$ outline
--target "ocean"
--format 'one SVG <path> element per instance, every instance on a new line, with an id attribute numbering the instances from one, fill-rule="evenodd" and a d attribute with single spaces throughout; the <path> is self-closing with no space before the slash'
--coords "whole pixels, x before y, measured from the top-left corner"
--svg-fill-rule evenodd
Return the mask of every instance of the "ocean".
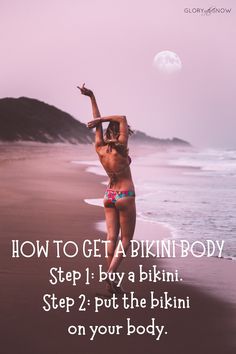
<path id="1" fill-rule="evenodd" d="M 170 229 L 172 237 L 179 239 L 186 239 L 202 241 L 209 239 L 214 240 L 225 240 L 223 257 L 232 260 L 236 260 L 236 150 L 200 149 L 188 149 L 186 150 L 172 150 L 168 152 L 158 152 L 133 159 L 132 164 L 132 170 L 137 196 L 137 214 L 140 219 L 164 224 Z M 106 176 L 98 161 L 87 161 L 88 167 L 86 171 Z M 101 200 L 89 200 L 93 204 L 101 205 Z"/>

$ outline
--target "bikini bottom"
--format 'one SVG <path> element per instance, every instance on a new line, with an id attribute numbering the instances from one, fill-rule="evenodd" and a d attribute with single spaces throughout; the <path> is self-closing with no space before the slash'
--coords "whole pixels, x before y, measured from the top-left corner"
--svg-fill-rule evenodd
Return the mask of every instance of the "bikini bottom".
<path id="1" fill-rule="evenodd" d="M 116 191 L 109 188 L 107 188 L 105 192 L 104 199 L 108 200 L 112 203 L 115 204 L 117 200 L 121 199 L 121 198 L 130 196 L 135 197 L 135 192 L 130 190 L 120 191 Z"/>

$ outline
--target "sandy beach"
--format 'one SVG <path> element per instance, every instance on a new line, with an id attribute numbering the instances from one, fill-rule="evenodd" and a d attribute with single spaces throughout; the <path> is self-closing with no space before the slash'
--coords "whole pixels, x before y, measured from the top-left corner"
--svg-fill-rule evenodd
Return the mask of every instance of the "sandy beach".
<path id="1" fill-rule="evenodd" d="M 1 289 L 1 347 L 4 354 L 16 353 L 25 354 L 104 353 L 134 353 L 165 354 L 205 353 L 234 354 L 236 349 L 235 328 L 236 303 L 235 262 L 213 258 L 195 259 L 191 257 L 184 259 L 146 259 L 126 257 L 121 266 L 120 271 L 138 273 L 140 263 L 146 271 L 157 265 L 159 269 L 179 270 L 184 281 L 175 283 L 129 282 L 124 280 L 124 286 L 128 293 L 133 292 L 138 299 L 146 298 L 149 306 L 150 292 L 154 292 L 155 296 L 168 292 L 170 297 L 191 298 L 191 307 L 187 309 L 152 309 L 148 308 L 123 309 L 121 305 L 116 309 L 102 308 L 96 313 L 93 305 L 96 294 L 104 292 L 106 284 L 97 282 L 97 276 L 89 287 L 82 282 L 75 286 L 67 282 L 53 286 L 49 282 L 49 268 L 54 267 L 61 267 L 66 271 L 77 269 L 85 274 L 87 268 L 96 275 L 100 265 L 106 266 L 106 259 L 102 257 L 85 258 L 80 254 L 73 258 L 63 256 L 59 259 L 53 251 L 48 258 L 26 257 L 12 258 L 12 240 L 48 241 L 59 240 L 65 243 L 70 239 L 82 245 L 85 240 L 106 239 L 106 234 L 96 229 L 96 224 L 104 219 L 104 213 L 102 208 L 84 203 L 85 198 L 101 198 L 104 193 L 103 177 L 85 171 L 87 166 L 80 164 L 72 164 L 72 160 L 95 160 L 96 156 L 92 146 L 57 144 L 28 144 L 1 144 L 0 149 L 0 185 L 1 211 L 0 215 Z M 125 328 L 128 318 L 136 325 L 148 326 L 154 318 L 156 325 L 164 325 L 167 332 L 157 341 L 156 336 L 148 333 L 141 335 L 135 334 L 128 336 L 124 333 L 117 335 L 98 335 L 91 341 L 89 333 L 84 336 L 69 335 L 66 327 L 79 324 L 94 325 L 118 324 Z M 65 312 L 65 308 L 47 312 L 43 311 L 43 295 L 53 293 L 60 297 L 78 298 L 81 294 L 85 294 L 91 305 L 86 307 L 86 311 L 78 311 Z M 170 230 L 155 223 L 146 223 L 138 221 L 135 233 L 135 239 L 143 239 L 147 233 L 150 239 L 167 238 Z"/>

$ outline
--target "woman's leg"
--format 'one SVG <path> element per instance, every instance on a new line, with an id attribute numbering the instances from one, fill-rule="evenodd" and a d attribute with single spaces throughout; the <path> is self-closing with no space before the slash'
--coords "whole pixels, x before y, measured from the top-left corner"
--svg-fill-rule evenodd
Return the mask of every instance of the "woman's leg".
<path id="1" fill-rule="evenodd" d="M 108 269 L 109 269 L 114 253 L 120 229 L 119 218 L 119 214 L 117 209 L 112 205 L 105 202 L 104 203 L 104 207 L 105 215 L 107 230 L 107 240 L 111 242 L 108 243 L 108 259 L 107 257 Z"/>
<path id="2" fill-rule="evenodd" d="M 119 220 L 121 231 L 121 239 L 123 248 L 125 252 L 126 253 L 130 245 L 130 241 L 133 237 L 134 232 L 135 228 L 136 219 L 136 215 L 135 198 L 133 197 L 125 197 L 116 201 L 115 206 L 116 204 L 116 208 L 119 213 Z M 116 271 L 122 260 L 123 256 L 120 252 L 116 257 L 116 252 L 115 252 L 108 269 L 108 272 L 116 272 Z"/>

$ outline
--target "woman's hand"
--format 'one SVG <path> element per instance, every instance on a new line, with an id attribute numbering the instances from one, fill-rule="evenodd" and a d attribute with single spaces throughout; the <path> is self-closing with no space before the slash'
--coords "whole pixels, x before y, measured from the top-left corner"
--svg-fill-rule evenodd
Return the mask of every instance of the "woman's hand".
<path id="1" fill-rule="evenodd" d="M 99 118 L 97 118 L 93 120 L 88 122 L 87 125 L 88 128 L 91 129 L 98 126 L 100 123 L 101 125 L 101 119 Z"/>
<path id="2" fill-rule="evenodd" d="M 82 87 L 77 86 L 77 88 L 82 92 L 80 93 L 91 98 L 92 97 L 94 96 L 93 91 L 85 87 L 85 82 L 82 86 Z"/>

